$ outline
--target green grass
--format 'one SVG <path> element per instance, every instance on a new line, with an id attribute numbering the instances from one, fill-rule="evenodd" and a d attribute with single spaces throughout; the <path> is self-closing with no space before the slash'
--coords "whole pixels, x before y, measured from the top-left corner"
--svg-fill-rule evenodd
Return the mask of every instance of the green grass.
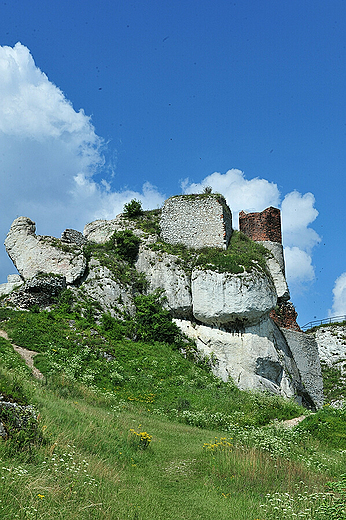
<path id="1" fill-rule="evenodd" d="M 119 403 L 116 399 L 96 394 L 78 383 L 65 382 L 61 380 L 45 386 L 26 379 L 24 384 L 40 414 L 40 422 L 45 438 L 45 444 L 37 445 L 34 459 L 12 452 L 9 458 L 8 441 L 0 443 L 1 517 L 5 520 L 17 518 L 135 519 L 141 520 L 162 519 L 231 519 L 244 520 L 264 518 L 262 505 L 268 501 L 267 494 L 288 493 L 294 496 L 299 492 L 325 492 L 325 483 L 343 467 L 346 456 L 338 454 L 328 458 L 326 452 L 311 441 L 293 436 L 295 456 L 289 453 L 285 456 L 270 452 L 239 436 L 236 441 L 227 437 L 227 443 L 220 440 L 225 436 L 222 431 L 202 429 L 175 422 L 148 412 L 146 406 L 130 403 Z M 148 433 L 152 438 L 149 447 L 140 450 L 131 440 L 131 430 Z M 307 448 L 319 449 L 317 460 L 324 456 L 325 468 L 312 467 L 306 454 Z M 274 428 L 271 434 L 267 430 L 267 439 L 275 439 Z M 284 444 L 289 441 L 290 435 L 288 431 Z"/>
<path id="2" fill-rule="evenodd" d="M 179 336 L 176 343 L 165 343 L 161 341 L 134 341 L 115 338 L 113 329 L 86 323 L 85 319 L 72 319 L 73 314 L 65 317 L 55 312 L 30 313 L 26 312 L 15 312 L 10 319 L 2 323 L 14 343 L 40 353 L 35 359 L 35 365 L 49 380 L 62 374 L 71 381 L 80 382 L 94 389 L 115 394 L 119 400 L 146 403 L 148 408 L 163 416 L 199 427 L 231 429 L 233 424 L 258 426 L 266 424 L 275 419 L 288 419 L 303 413 L 303 409 L 293 401 L 275 396 L 252 392 L 240 392 L 232 382 L 225 383 L 213 375 L 210 369 L 212 362 L 209 358 L 200 358 L 193 345 L 186 343 Z M 139 336 L 143 327 L 153 332 L 156 325 L 155 316 L 157 311 L 158 321 L 157 337 L 173 337 L 179 332 L 165 327 L 173 324 L 167 311 L 159 312 L 154 304 L 154 311 L 149 313 L 151 321 L 147 322 L 143 299 L 152 297 L 143 297 L 136 322 Z M 152 300 L 147 308 L 152 311 Z"/>
<path id="3" fill-rule="evenodd" d="M 298 518 L 313 520 L 340 520 L 345 518 L 346 490 L 345 410 L 333 410 L 328 407 L 310 415 L 294 430 L 281 428 L 273 419 L 288 419 L 306 412 L 294 402 L 269 395 L 240 391 L 231 383 L 224 383 L 213 376 L 210 370 L 212 360 L 198 359 L 191 345 L 185 344 L 185 355 L 175 343 L 114 340 L 112 324 L 98 326 L 72 312 L 64 297 L 55 311 L 36 313 L 1 310 L 1 325 L 19 345 L 38 351 L 35 364 L 47 375 L 44 383 L 36 381 L 8 341 L 0 338 L 0 394 L 23 404 L 32 403 L 39 414 L 38 427 L 22 434 L 13 429 L 8 440 L 0 440 L 0 517 L 6 520 L 21 519 L 135 519 L 139 520 L 166 519 L 284 520 Z M 139 438 L 150 438 L 150 443 L 133 442 Z"/>
<path id="4" fill-rule="evenodd" d="M 182 245 L 172 245 L 159 240 L 150 246 L 152 250 L 163 252 L 177 256 L 184 270 L 190 272 L 194 267 L 198 267 L 226 273 L 236 274 L 255 271 L 263 272 L 267 273 L 266 258 L 270 253 L 265 247 L 251 240 L 241 232 L 234 230 L 231 237 L 227 250 L 223 250 L 216 248 L 205 248 L 198 250 L 189 249 Z"/>

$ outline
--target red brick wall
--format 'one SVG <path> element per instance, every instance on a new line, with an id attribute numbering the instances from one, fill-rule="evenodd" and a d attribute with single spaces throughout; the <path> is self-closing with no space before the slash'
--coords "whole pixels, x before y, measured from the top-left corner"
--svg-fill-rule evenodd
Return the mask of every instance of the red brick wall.
<path id="1" fill-rule="evenodd" d="M 255 241 L 269 241 L 281 243 L 282 242 L 281 229 L 281 221 L 280 210 L 270 206 L 261 212 L 246 213 L 242 210 L 239 214 L 239 230 L 250 238 Z"/>
<path id="2" fill-rule="evenodd" d="M 297 331 L 301 331 L 301 330 L 296 320 L 298 315 L 296 311 L 292 302 L 288 301 L 289 302 L 284 302 L 275 309 L 270 312 L 270 316 L 276 324 L 280 327 L 286 328 Z"/>

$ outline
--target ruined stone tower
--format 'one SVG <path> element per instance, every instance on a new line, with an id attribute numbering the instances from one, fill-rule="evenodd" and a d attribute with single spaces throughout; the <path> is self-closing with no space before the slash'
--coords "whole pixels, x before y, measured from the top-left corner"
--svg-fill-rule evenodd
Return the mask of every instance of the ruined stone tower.
<path id="1" fill-rule="evenodd" d="M 199 249 L 205 247 L 216 247 L 222 249 L 227 249 L 232 232 L 232 214 L 223 196 L 216 194 L 196 194 L 190 195 L 175 196 L 167 199 L 163 207 L 160 224 L 161 228 L 161 235 L 163 240 L 171 244 L 182 244 L 189 248 Z"/>

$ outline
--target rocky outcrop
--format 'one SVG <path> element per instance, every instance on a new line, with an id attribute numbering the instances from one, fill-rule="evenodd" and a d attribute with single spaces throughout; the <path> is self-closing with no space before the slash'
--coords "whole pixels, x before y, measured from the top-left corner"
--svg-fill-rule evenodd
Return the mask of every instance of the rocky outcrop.
<path id="1" fill-rule="evenodd" d="M 318 348 L 320 359 L 330 367 L 338 367 L 345 376 L 346 374 L 346 325 L 332 325 L 328 326 L 317 328 L 312 334 L 316 341 Z"/>
<path id="2" fill-rule="evenodd" d="M 132 299 L 133 295 L 131 286 L 121 283 L 107 267 L 101 265 L 99 261 L 95 259 L 91 259 L 88 268 L 88 273 L 81 287 L 83 294 L 82 296 L 98 302 L 103 311 L 114 317 L 118 317 L 124 309 L 131 310 L 133 303 Z M 74 289 L 77 296 L 78 294 L 78 289 Z"/>
<path id="3" fill-rule="evenodd" d="M 279 301 L 285 301 L 289 300 L 290 296 L 288 286 L 285 275 L 285 270 L 283 252 L 283 248 L 281 244 L 273 242 L 265 241 L 260 243 L 272 253 L 266 259 L 267 266 L 272 278 L 276 291 Z"/>
<path id="4" fill-rule="evenodd" d="M 1 284 L 0 285 L 0 296 L 3 296 L 9 294 L 15 289 L 19 288 L 24 282 L 22 278 L 18 275 L 14 274 L 15 275 L 8 275 L 7 279 L 7 283 Z"/>
<path id="5" fill-rule="evenodd" d="M 97 220 L 87 224 L 84 228 L 83 233 L 84 237 L 88 240 L 97 243 L 104 243 L 109 240 L 114 232 L 122 228 L 120 222 L 119 217 L 112 220 Z"/>
<path id="6" fill-rule="evenodd" d="M 136 269 L 145 274 L 149 283 L 149 291 L 153 292 L 157 289 L 164 289 L 167 300 L 167 307 L 171 310 L 174 317 L 183 318 L 192 318 L 192 302 L 190 277 L 187 272 L 183 269 L 179 260 L 176 256 L 162 252 L 154 251 L 141 247 L 136 264 Z"/>
<path id="7" fill-rule="evenodd" d="M 318 347 L 315 338 L 311 335 L 296 331 L 284 328 L 281 329 L 281 330 L 292 353 L 297 365 L 302 382 L 307 393 L 310 397 L 316 408 L 320 408 L 323 404 L 323 381 L 321 372 L 320 359 L 318 353 Z"/>
<path id="8" fill-rule="evenodd" d="M 269 314 L 270 310 L 276 305 L 277 297 L 274 287 L 269 277 L 257 271 L 239 274 L 221 273 L 208 270 L 194 269 L 192 275 L 191 290 L 192 294 L 193 312 L 195 319 L 203 323 L 218 326 L 229 326 L 240 321 L 243 325 L 257 322 L 265 315 Z"/>
<path id="9" fill-rule="evenodd" d="M 86 267 L 86 259 L 83 254 L 81 247 L 76 244 L 67 245 L 60 240 L 52 237 L 38 236 L 35 234 L 36 228 L 35 223 L 27 217 L 19 217 L 13 223 L 5 241 L 5 246 L 8 254 L 22 277 L 26 280 L 30 279 L 41 273 L 50 273 L 63 276 L 66 278 L 67 283 L 71 284 L 77 280 L 84 274 Z"/>
<path id="10" fill-rule="evenodd" d="M 65 277 L 61 276 L 47 275 L 38 275 L 28 280 L 15 291 L 14 291 L 5 299 L 5 303 L 19 309 L 29 310 L 33 307 L 47 308 L 53 303 L 55 303 L 59 295 L 67 286 Z"/>
<path id="11" fill-rule="evenodd" d="M 248 389 L 264 390 L 287 397 L 294 397 L 303 404 L 311 408 L 320 407 L 323 396 L 323 390 L 320 371 L 316 363 L 314 367 L 314 377 L 318 378 L 311 397 L 309 385 L 310 381 L 309 375 L 303 362 L 304 356 L 297 362 L 282 333 L 270 318 L 266 318 L 254 326 L 245 328 L 242 333 L 232 333 L 222 330 L 192 323 L 186 320 L 174 320 L 180 329 L 190 338 L 194 340 L 200 352 L 209 357 L 213 363 L 213 372 L 225 381 L 231 378 L 240 389 Z"/>
<path id="12" fill-rule="evenodd" d="M 272 207 L 258 215 L 242 216 L 247 230 L 271 252 L 266 255 L 258 247 L 256 254 L 262 254 L 266 258 L 254 256 L 249 272 L 224 272 L 224 265 L 234 265 L 224 261 L 223 252 L 217 251 L 217 258 L 201 254 L 197 248 L 215 244 L 221 249 L 225 247 L 232 231 L 231 218 L 222 198 L 215 196 L 197 196 L 168 199 L 161 216 L 162 236 L 167 242 L 160 242 L 156 222 L 126 219 L 123 214 L 110 221 L 99 220 L 85 225 L 84 234 L 68 229 L 59 238 L 36 236 L 34 222 L 23 216 L 13 222 L 5 243 L 8 252 L 25 283 L 7 297 L 6 302 L 21 308 L 30 308 L 34 305 L 47 306 L 63 288 L 69 285 L 81 303 L 93 300 L 101 313 L 106 312 L 117 318 L 134 310 L 134 296 L 139 287 L 144 287 L 141 272 L 146 276 L 149 293 L 161 288 L 166 294 L 166 305 L 182 331 L 195 341 L 200 352 L 213 360 L 213 372 L 224 380 L 232 379 L 242 389 L 266 390 L 287 397 L 293 397 L 312 409 L 320 408 L 323 401 L 322 377 L 317 345 L 314 337 L 301 332 L 296 322 L 296 313 L 289 299 L 281 241 L 279 211 Z M 141 241 L 134 269 L 132 256 L 130 264 L 126 264 L 126 257 L 109 256 L 111 241 L 103 251 L 96 246 L 87 266 L 82 246 L 88 241 L 100 244 L 108 242 L 114 232 L 131 229 Z M 245 252 L 243 257 L 236 252 L 232 260 L 240 262 L 231 269 L 242 271 L 240 258 L 252 258 L 253 244 Z M 326 357 L 331 358 L 337 346 L 324 348 Z M 189 249 L 174 248 L 174 244 L 185 244 Z M 274 221 L 274 232 L 268 230 Z"/>

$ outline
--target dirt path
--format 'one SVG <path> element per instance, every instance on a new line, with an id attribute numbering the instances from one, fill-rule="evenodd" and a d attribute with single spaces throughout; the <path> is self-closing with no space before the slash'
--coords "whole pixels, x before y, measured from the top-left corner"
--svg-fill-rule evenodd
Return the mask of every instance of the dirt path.
<path id="1" fill-rule="evenodd" d="M 297 425 L 303 420 L 307 417 L 305 416 L 301 416 L 292 419 L 283 421 L 279 423 L 277 424 L 279 424 L 286 428 L 292 428 Z"/>
<path id="2" fill-rule="evenodd" d="M 38 354 L 37 352 L 29 350 L 19 346 L 12 344 L 13 347 L 15 351 L 21 355 L 25 362 L 31 369 L 34 377 L 41 380 L 44 380 L 44 376 L 34 365 L 33 359 L 36 354 Z M 7 340 L 11 341 L 10 340 L 6 332 L 2 330 L 0 330 L 0 336 Z"/>

